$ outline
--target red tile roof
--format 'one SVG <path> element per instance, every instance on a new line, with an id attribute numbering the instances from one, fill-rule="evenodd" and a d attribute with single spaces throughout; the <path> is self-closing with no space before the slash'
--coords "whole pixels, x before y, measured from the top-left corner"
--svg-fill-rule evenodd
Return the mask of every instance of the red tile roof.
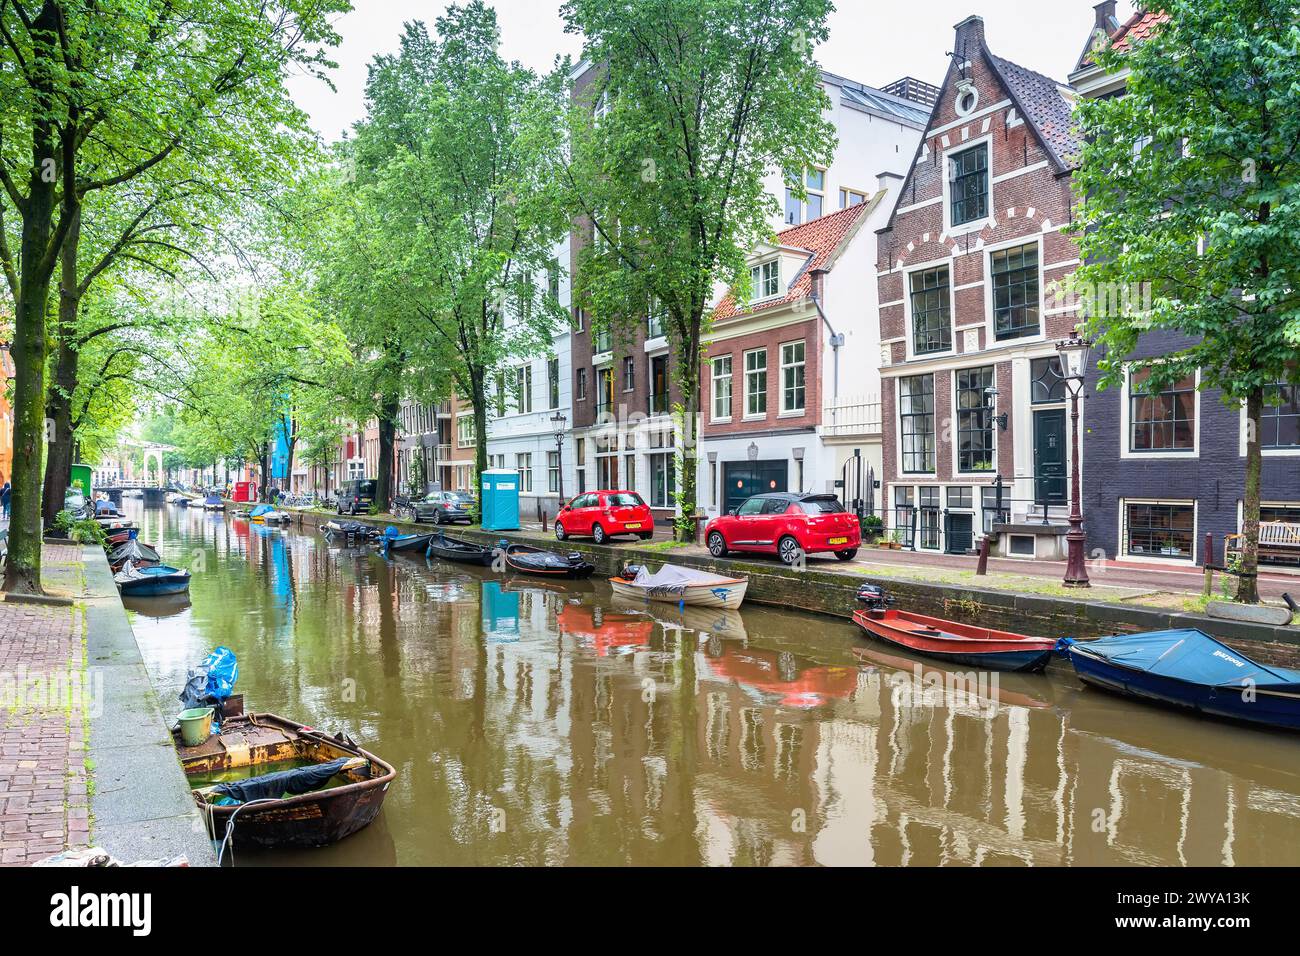
<path id="1" fill-rule="evenodd" d="M 806 250 L 812 256 L 802 267 L 785 295 L 758 303 L 751 308 L 742 308 L 736 301 L 733 292 L 729 291 L 719 304 L 713 315 L 715 321 L 764 312 L 808 298 L 811 291 L 811 271 L 826 267 L 860 222 L 864 222 L 878 202 L 881 193 L 867 201 L 777 233 L 774 241 L 777 246 Z"/>
<path id="2" fill-rule="evenodd" d="M 1133 16 L 1110 37 L 1113 48 L 1119 51 L 1127 51 L 1135 44 L 1149 37 L 1157 26 L 1169 19 L 1168 14 L 1162 11 L 1144 11 L 1140 9 L 1135 12 Z"/>

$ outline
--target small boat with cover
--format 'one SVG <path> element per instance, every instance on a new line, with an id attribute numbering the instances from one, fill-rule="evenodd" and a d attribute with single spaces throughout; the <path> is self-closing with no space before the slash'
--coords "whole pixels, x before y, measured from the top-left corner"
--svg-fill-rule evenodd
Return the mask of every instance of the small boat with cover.
<path id="1" fill-rule="evenodd" d="M 493 564 L 494 550 L 480 545 L 447 536 L 440 532 L 431 536 L 426 548 L 426 557 L 434 557 L 453 562 L 489 567 Z"/>
<path id="2" fill-rule="evenodd" d="M 265 848 L 328 846 L 362 829 L 374 820 L 397 773 L 391 765 L 361 748 L 343 734 L 331 736 L 294 721 L 270 713 L 248 713 L 222 719 L 220 729 L 196 747 L 185 746 L 178 730 L 174 734 L 179 760 L 193 787 L 193 795 L 213 839 L 223 839 L 233 825 L 232 844 Z"/>
<path id="3" fill-rule="evenodd" d="M 1078 677 L 1085 683 L 1133 698 L 1178 706 L 1212 716 L 1247 721 L 1300 731 L 1300 670 L 1262 665 L 1198 629 L 1187 628 L 1113 636 L 1084 641 L 1067 638 L 1060 640 L 1057 650 L 1069 659 Z"/>
<path id="4" fill-rule="evenodd" d="M 1042 671 L 1052 656 L 1057 643 L 1054 639 L 1030 636 L 941 619 L 889 608 L 893 601 L 878 585 L 864 584 L 858 588 L 857 597 L 865 606 L 854 612 L 853 620 L 871 635 L 892 645 L 953 664 L 1005 671 L 1034 672 Z"/>
<path id="5" fill-rule="evenodd" d="M 608 578 L 614 594 L 624 597 L 684 605 L 735 610 L 743 602 L 748 583 L 748 579 L 719 575 L 692 567 L 664 564 L 653 574 L 646 566 L 626 565 L 619 576 Z"/>
<path id="6" fill-rule="evenodd" d="M 353 537 L 371 537 L 379 534 L 378 528 L 356 521 L 341 521 L 334 518 L 321 525 L 321 530 L 328 537 L 336 536 Z"/>
<path id="7" fill-rule="evenodd" d="M 126 562 L 130 561 L 135 567 L 140 568 L 158 565 L 161 561 L 160 556 L 156 550 L 150 546 L 141 542 L 136 538 L 131 538 L 108 552 L 107 559 L 114 572 L 120 571 Z"/>
<path id="8" fill-rule="evenodd" d="M 292 519 L 288 513 L 277 510 L 268 504 L 260 504 L 251 509 L 248 514 L 249 520 L 256 523 L 273 524 L 287 523 Z"/>
<path id="9" fill-rule="evenodd" d="M 219 511 L 224 510 L 224 505 L 219 494 L 215 492 L 210 492 L 204 499 L 202 503 L 202 509 L 212 511 Z"/>
<path id="10" fill-rule="evenodd" d="M 137 568 L 132 562 L 127 561 L 119 572 L 113 576 L 121 595 L 150 596 L 179 593 L 188 590 L 190 579 L 190 571 L 160 564 L 154 566 Z"/>
<path id="11" fill-rule="evenodd" d="M 594 572 L 595 567 L 583 559 L 580 553 L 575 551 L 563 554 L 520 544 L 505 545 L 505 561 L 510 568 L 521 573 L 546 577 L 581 579 L 589 578 Z"/>
<path id="12" fill-rule="evenodd" d="M 384 552 L 395 551 L 406 551 L 418 553 L 426 550 L 430 540 L 434 537 L 434 533 L 416 534 L 402 534 L 395 526 L 386 527 L 380 541 L 381 546 Z"/>

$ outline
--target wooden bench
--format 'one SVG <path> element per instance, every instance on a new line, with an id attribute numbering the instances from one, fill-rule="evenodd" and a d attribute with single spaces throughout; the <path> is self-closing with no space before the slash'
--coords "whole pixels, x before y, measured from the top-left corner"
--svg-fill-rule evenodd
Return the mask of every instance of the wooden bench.
<path id="1" fill-rule="evenodd" d="M 1259 528 L 1258 554 L 1262 558 L 1269 558 L 1300 561 L 1300 523 L 1282 522 L 1261 522 Z M 1240 534 L 1232 534 L 1225 537 L 1225 563 L 1234 555 L 1240 554 L 1244 536 Z"/>

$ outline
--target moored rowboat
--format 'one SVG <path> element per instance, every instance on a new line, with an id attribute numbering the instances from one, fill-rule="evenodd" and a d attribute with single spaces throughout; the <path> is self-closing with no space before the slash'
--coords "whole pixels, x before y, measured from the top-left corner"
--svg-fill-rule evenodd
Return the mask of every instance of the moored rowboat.
<path id="1" fill-rule="evenodd" d="M 160 564 L 147 567 L 135 567 L 131 561 L 126 561 L 120 571 L 113 576 L 121 595 L 152 596 L 180 593 L 188 590 L 190 579 L 190 571 Z"/>
<path id="2" fill-rule="evenodd" d="M 743 602 L 748 583 L 747 578 L 726 577 L 689 567 L 666 564 L 653 574 L 643 566 L 626 566 L 620 575 L 608 579 L 614 594 L 625 597 L 683 605 L 734 610 Z"/>
<path id="3" fill-rule="evenodd" d="M 956 664 L 1003 671 L 1037 672 L 1045 668 L 1057 644 L 1054 639 L 1030 636 L 971 625 L 888 608 L 891 601 L 877 585 L 861 585 L 857 598 L 867 606 L 854 612 L 853 620 L 867 632 L 888 643 L 926 656 Z"/>
<path id="4" fill-rule="evenodd" d="M 494 555 L 493 549 L 440 534 L 432 535 L 426 548 L 426 557 L 436 557 L 453 562 L 491 566 Z"/>
<path id="5" fill-rule="evenodd" d="M 254 713 L 223 719 L 220 732 L 195 748 L 182 745 L 178 731 L 173 732 L 183 770 L 192 782 L 208 781 L 217 776 L 239 777 L 241 769 L 255 774 L 263 768 L 269 773 L 291 764 L 296 769 L 342 762 L 341 768 L 330 780 L 339 784 L 255 803 L 243 799 L 277 787 L 259 785 L 256 780 L 236 780 L 225 788 L 233 794 L 217 793 L 220 783 L 195 787 L 195 799 L 214 839 L 223 837 L 234 819 L 233 844 L 266 848 L 325 846 L 336 842 L 369 825 L 379 813 L 388 788 L 396 776 L 395 768 L 342 736 L 330 736 L 274 714 Z M 224 795 L 239 802 L 219 804 L 213 801 Z"/>
<path id="6" fill-rule="evenodd" d="M 522 573 L 546 577 L 581 579 L 590 577 L 595 569 L 593 565 L 585 561 L 579 552 L 571 552 L 563 554 L 518 544 L 508 545 L 505 551 L 505 559 L 508 566 L 514 570 Z"/>
<path id="7" fill-rule="evenodd" d="M 1300 730 L 1300 670 L 1264 666 L 1197 629 L 1189 628 L 1106 637 L 1089 641 L 1061 640 L 1057 650 L 1069 659 L 1079 678 L 1088 684 L 1134 698 L 1177 706 L 1214 716 Z"/>

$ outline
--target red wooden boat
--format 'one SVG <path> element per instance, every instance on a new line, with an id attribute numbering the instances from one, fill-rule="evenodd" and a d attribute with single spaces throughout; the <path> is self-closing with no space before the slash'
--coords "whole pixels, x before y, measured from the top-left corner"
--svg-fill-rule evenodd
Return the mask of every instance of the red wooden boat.
<path id="1" fill-rule="evenodd" d="M 890 608 L 891 601 L 877 585 L 861 585 L 857 597 L 866 606 L 854 613 L 853 620 L 870 634 L 890 644 L 954 664 L 1006 671 L 1035 672 L 1043 670 L 1050 659 L 1056 644 L 1054 639 L 1030 636 L 960 623 Z"/>

